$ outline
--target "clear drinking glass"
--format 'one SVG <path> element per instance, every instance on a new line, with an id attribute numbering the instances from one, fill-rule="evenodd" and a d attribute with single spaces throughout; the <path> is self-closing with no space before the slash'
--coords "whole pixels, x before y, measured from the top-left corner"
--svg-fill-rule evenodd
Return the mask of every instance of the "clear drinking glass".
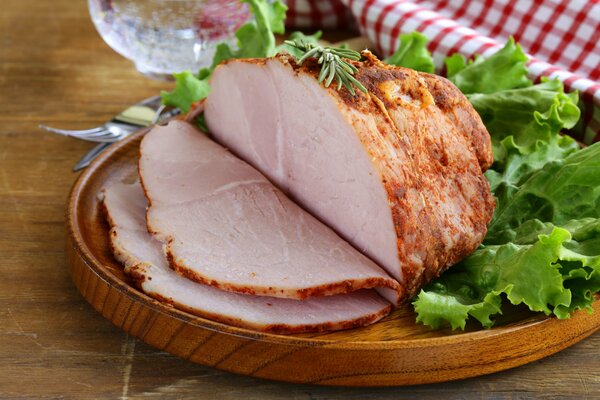
<path id="1" fill-rule="evenodd" d="M 237 29 L 251 18 L 248 5 L 237 0 L 88 0 L 89 11 L 97 30 L 108 45 L 125 57 L 133 61 L 138 71 L 153 78 L 168 79 L 173 73 L 188 70 L 196 71 L 211 64 L 216 45 L 221 42 L 235 43 L 234 34 Z"/>

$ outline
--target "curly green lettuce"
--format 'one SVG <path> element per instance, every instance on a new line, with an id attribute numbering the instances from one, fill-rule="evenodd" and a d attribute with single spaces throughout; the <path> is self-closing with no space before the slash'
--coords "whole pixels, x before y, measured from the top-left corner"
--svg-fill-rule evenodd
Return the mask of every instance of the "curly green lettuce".
<path id="1" fill-rule="evenodd" d="M 554 138 L 563 129 L 573 128 L 580 118 L 580 111 L 577 105 L 577 93 L 564 94 L 562 82 L 555 80 L 548 80 L 544 79 L 542 83 L 522 88 L 508 89 L 493 93 L 474 93 L 466 95 L 481 117 L 492 138 L 493 149 L 496 162 L 503 162 L 506 155 L 500 142 L 509 136 L 522 154 L 533 152 L 539 141 L 547 142 Z"/>
<path id="2" fill-rule="evenodd" d="M 418 321 L 437 328 L 447 321 L 453 328 L 463 328 L 468 318 L 473 317 L 485 327 L 491 327 L 494 321 L 489 317 L 502 312 L 502 297 L 514 304 L 525 304 L 532 310 L 567 318 L 574 310 L 592 307 L 593 295 L 600 290 L 600 143 L 579 150 L 571 149 L 569 156 L 545 164 L 540 169 L 510 174 L 499 184 L 492 182 L 498 203 L 483 246 L 421 291 L 414 303 Z"/>
<path id="3" fill-rule="evenodd" d="M 416 320 L 437 329 L 448 322 L 453 329 L 464 328 L 469 317 L 473 317 L 485 327 L 491 327 L 494 323 L 492 317 L 502 313 L 503 298 L 515 305 L 525 304 L 533 311 L 543 312 L 547 315 L 553 314 L 560 318 L 566 318 L 576 309 L 590 309 L 593 301 L 593 294 L 600 291 L 600 220 L 592 218 L 569 221 L 561 227 L 535 220 L 529 220 L 514 231 L 510 242 L 504 244 L 484 246 L 422 290 L 413 304 L 418 315 Z"/>
<path id="4" fill-rule="evenodd" d="M 485 327 L 491 327 L 507 303 L 524 304 L 531 310 L 567 319 L 574 310 L 590 309 L 596 292 L 600 291 L 600 144 L 581 149 L 576 141 L 562 133 L 576 124 L 580 116 L 577 93 L 566 94 L 559 80 L 545 80 L 535 85 L 527 78 L 525 66 L 528 58 L 511 38 L 504 48 L 487 59 L 479 57 L 469 64 L 460 54 L 446 58 L 447 77 L 461 89 L 478 112 L 491 136 L 495 163 L 485 174 L 498 204 L 483 243 L 474 253 L 424 288 L 413 302 L 418 321 L 435 328 L 448 324 L 454 329 L 463 328 L 470 317 Z"/>
<path id="5" fill-rule="evenodd" d="M 515 137 L 512 135 L 505 138 L 497 144 L 499 148 L 498 152 L 502 154 L 502 159 L 496 158 L 496 162 L 493 168 L 486 171 L 485 175 L 489 181 L 492 192 L 494 192 L 497 198 L 500 198 L 502 193 L 507 190 L 514 192 L 532 173 L 542 168 L 548 163 L 554 161 L 563 159 L 575 151 L 579 150 L 579 145 L 575 140 L 568 136 L 556 135 L 547 141 L 539 140 L 534 143 L 529 147 L 527 152 L 523 152 L 523 147 L 518 145 L 515 141 Z"/>
<path id="6" fill-rule="evenodd" d="M 511 37 L 503 48 L 488 58 L 476 57 L 473 62 L 467 63 L 460 54 L 456 54 L 446 59 L 447 76 L 464 94 L 481 93 L 495 93 L 503 90 L 527 87 L 532 85 L 531 80 L 527 78 L 526 62 L 529 60 L 521 48 Z"/>
<path id="7" fill-rule="evenodd" d="M 233 49 L 226 43 L 222 43 L 217 46 L 215 54 L 211 68 L 214 68 L 223 61 L 234 58 L 257 58 L 270 57 L 275 55 L 277 49 L 274 33 L 284 34 L 285 28 L 284 24 L 287 8 L 280 0 L 270 3 L 265 0 L 241 0 L 248 3 L 251 11 L 254 16 L 254 20 L 247 23 L 242 26 L 236 31 L 235 35 L 237 39 L 237 49 Z"/>
<path id="8" fill-rule="evenodd" d="M 400 44 L 399 47 L 389 58 L 385 59 L 385 62 L 391 65 L 400 66 L 424 72 L 433 73 L 434 71 L 434 64 L 431 55 L 427 49 L 427 37 L 419 32 L 414 32 L 400 35 L 399 40 Z"/>
<path id="9" fill-rule="evenodd" d="M 498 242 L 496 235 L 503 230 L 517 227 L 526 221 L 535 218 L 545 222 L 549 222 L 560 225 L 570 220 L 589 217 L 600 218 L 600 142 L 586 148 L 572 152 L 569 156 L 546 164 L 540 169 L 530 174 L 528 178 L 521 184 L 512 185 L 512 189 L 500 194 L 496 188 L 497 204 L 493 218 L 488 227 L 488 235 L 483 243 Z"/>
<path id="10" fill-rule="evenodd" d="M 176 84 L 175 88 L 170 92 L 162 91 L 161 93 L 163 104 L 177 107 L 185 113 L 189 111 L 193 103 L 208 96 L 210 90 L 210 86 L 207 79 L 200 79 L 189 71 L 183 71 L 185 72 L 173 74 Z"/>
<path id="11" fill-rule="evenodd" d="M 418 314 L 417 321 L 436 328 L 440 327 L 444 321 L 448 321 L 453 328 L 464 328 L 469 316 L 475 318 L 485 327 L 490 327 L 493 323 L 489 316 L 501 313 L 502 294 L 513 304 L 526 303 L 531 310 L 551 314 L 549 306 L 570 305 L 571 293 L 563 287 L 563 279 L 556 263 L 562 244 L 570 239 L 570 232 L 556 227 L 549 235 L 541 235 L 533 245 L 519 245 L 512 243 L 496 246 L 488 246 L 478 250 L 458 265 L 445 273 L 435 282 L 422 290 L 414 304 L 415 309 Z M 439 301 L 445 306 L 440 309 Z"/>

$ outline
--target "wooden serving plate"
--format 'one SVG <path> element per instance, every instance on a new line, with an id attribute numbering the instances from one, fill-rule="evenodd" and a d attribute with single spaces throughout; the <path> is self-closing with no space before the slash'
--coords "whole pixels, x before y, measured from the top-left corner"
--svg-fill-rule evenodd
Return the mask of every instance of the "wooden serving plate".
<path id="1" fill-rule="evenodd" d="M 369 386 L 412 385 L 459 379 L 495 372 L 528 363 L 559 351 L 585 338 L 600 328 L 600 301 L 595 302 L 593 314 L 578 311 L 570 319 L 561 321 L 518 308 L 512 309 L 495 329 L 483 330 L 474 325 L 468 326 L 466 331 L 432 330 L 415 322 L 415 316 L 410 305 L 399 309 L 381 321 L 369 327 L 331 333 L 288 335 L 265 334 L 230 326 L 194 316 L 156 301 L 133 288 L 109 249 L 108 227 L 99 210 L 97 195 L 100 189 L 116 181 L 132 181 L 136 179 L 138 147 L 144 131 L 108 148 L 79 178 L 72 189 L 68 206 L 66 251 L 73 281 L 86 300 L 99 312 L 118 327 L 152 346 L 193 362 L 240 374 L 289 382 L 328 385 Z"/>

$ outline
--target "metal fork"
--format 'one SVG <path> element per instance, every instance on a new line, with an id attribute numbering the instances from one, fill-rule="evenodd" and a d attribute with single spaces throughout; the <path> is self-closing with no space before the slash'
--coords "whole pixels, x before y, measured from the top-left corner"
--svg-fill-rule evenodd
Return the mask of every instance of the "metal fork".
<path id="1" fill-rule="evenodd" d="M 179 114 L 179 109 L 166 109 L 162 104 L 160 96 L 156 96 L 145 99 L 136 104 L 129 107 L 104 124 L 95 128 L 83 130 L 69 130 L 59 129 L 42 125 L 40 127 L 51 132 L 83 140 L 100 143 L 83 156 L 74 166 L 72 170 L 77 171 L 84 168 L 105 149 L 111 144 L 124 138 L 143 127 L 165 120 Z"/>
<path id="2" fill-rule="evenodd" d="M 111 143 L 116 141 L 137 129 L 139 129 L 139 126 L 133 126 L 129 124 L 124 124 L 110 121 L 96 128 L 84 130 L 67 130 L 55 128 L 44 125 L 40 125 L 39 127 L 48 131 L 62 135 L 71 137 L 87 141 L 105 143 Z"/>

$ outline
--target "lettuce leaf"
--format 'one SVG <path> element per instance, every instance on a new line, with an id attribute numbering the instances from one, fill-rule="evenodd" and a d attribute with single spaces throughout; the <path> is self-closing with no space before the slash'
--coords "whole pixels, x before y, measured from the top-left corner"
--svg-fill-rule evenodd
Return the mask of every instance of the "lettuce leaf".
<path id="1" fill-rule="evenodd" d="M 513 304 L 525 304 L 533 311 L 540 311 L 567 319 L 574 310 L 590 309 L 594 299 L 593 294 L 600 291 L 600 143 L 581 150 L 569 149 L 570 154 L 563 159 L 559 143 L 562 138 L 558 135 L 554 150 L 541 150 L 538 155 L 534 152 L 524 157 L 544 164 L 540 169 L 526 168 L 520 173 L 507 169 L 495 188 L 498 200 L 498 207 L 483 246 L 421 291 L 414 303 L 418 321 L 436 328 L 447 322 L 454 328 L 463 329 L 468 318 L 473 317 L 485 327 L 493 326 L 493 315 L 501 313 L 503 297 Z M 498 195 L 501 186 L 513 188 L 507 196 Z M 544 155 L 554 154 L 557 159 L 546 163 Z"/>
<path id="2" fill-rule="evenodd" d="M 274 33 L 284 34 L 285 28 L 284 24 L 287 6 L 279 0 L 270 3 L 265 0 L 241 0 L 248 3 L 255 20 L 249 22 L 240 27 L 235 34 L 237 41 L 237 50 L 232 49 L 227 43 L 222 43 L 217 46 L 211 69 L 214 68 L 223 61 L 234 58 L 257 58 L 270 57 L 276 54 L 276 45 Z"/>
<path id="3" fill-rule="evenodd" d="M 545 79 L 535 86 L 526 76 L 525 64 L 528 58 L 511 39 L 502 50 L 485 60 L 478 56 L 470 64 L 459 54 L 445 59 L 448 78 L 462 90 L 480 115 L 491 136 L 495 163 L 485 174 L 497 201 L 497 207 L 486 237 L 478 250 L 423 289 L 414 302 L 418 321 L 435 328 L 447 323 L 454 329 L 463 328 L 469 318 L 477 319 L 485 328 L 494 325 L 494 316 L 502 313 L 503 303 L 524 304 L 531 310 L 568 318 L 574 310 L 591 309 L 595 294 L 600 290 L 600 143 L 583 149 L 570 137 L 561 135 L 562 130 L 572 128 L 580 118 L 577 93 L 565 94 L 562 83 Z"/>
<path id="4" fill-rule="evenodd" d="M 535 173 L 551 162 L 562 160 L 579 149 L 579 145 L 571 138 L 567 136 L 555 135 L 548 141 L 538 140 L 530 153 L 522 154 L 519 147 L 515 144 L 513 136 L 506 137 L 501 143 L 502 148 L 506 155 L 504 162 L 497 162 L 492 169 L 486 171 L 485 175 L 490 184 L 490 188 L 496 199 L 496 213 L 505 207 L 517 193 L 525 182 Z M 513 241 L 504 237 L 495 231 L 488 230 L 488 234 L 484 240 L 484 244 L 500 244 Z"/>
<path id="5" fill-rule="evenodd" d="M 503 90 L 495 93 L 476 93 L 467 96 L 469 100 L 481 117 L 492 138 L 494 157 L 497 162 L 503 162 L 506 153 L 500 143 L 507 137 L 512 136 L 514 145 L 524 154 L 535 151 L 540 140 L 548 142 L 563 129 L 573 128 L 580 116 L 580 111 L 577 105 L 577 93 L 565 94 L 562 82 L 555 80 L 543 80 L 542 83 L 524 88 Z"/>
<path id="6" fill-rule="evenodd" d="M 470 315 L 478 320 L 485 328 L 493 325 L 493 321 L 490 317 L 501 312 L 502 294 L 514 305 L 524 303 L 532 310 L 551 314 L 554 307 L 561 306 L 569 306 L 571 302 L 571 291 L 563 287 L 563 278 L 556 263 L 563 245 L 572 238 L 566 229 L 555 228 L 547 235 L 540 235 L 535 243 L 526 245 L 510 243 L 498 246 L 489 246 L 478 250 L 458 265 L 446 272 L 433 284 L 422 290 L 413 304 L 418 314 L 417 321 L 436 328 L 441 326 L 444 320 L 449 321 L 453 329 L 459 328 L 464 329 L 466 321 Z M 445 307 L 440 309 L 440 303 Z M 449 304 L 450 310 L 445 309 Z"/>
<path id="7" fill-rule="evenodd" d="M 446 77 L 450 79 L 452 77 L 462 70 L 467 66 L 466 60 L 460 53 L 455 53 L 444 60 L 446 68 Z"/>
<path id="8" fill-rule="evenodd" d="M 277 51 L 274 33 L 284 33 L 285 28 L 284 24 L 287 7 L 279 0 L 272 2 L 265 0 L 241 0 L 248 3 L 251 11 L 255 19 L 243 25 L 236 31 L 237 49 L 232 49 L 227 43 L 222 43 L 217 46 L 211 67 L 202 69 L 196 76 L 189 71 L 185 71 L 179 74 L 174 74 L 176 85 L 172 92 L 161 91 L 163 104 L 180 108 L 184 112 L 188 112 L 193 103 L 205 98 L 208 94 L 210 89 L 208 81 L 213 69 L 223 61 L 234 58 L 260 58 L 273 56 Z"/>
<path id="9" fill-rule="evenodd" d="M 413 33 L 403 34 L 399 37 L 400 44 L 395 53 L 384 61 L 389 64 L 413 69 L 419 71 L 433 73 L 434 71 L 434 64 L 430 53 L 427 49 L 427 37 L 419 32 L 411 32 Z"/>
<path id="10" fill-rule="evenodd" d="M 210 92 L 210 88 L 207 79 L 199 79 L 189 71 L 184 71 L 184 72 L 174 74 L 176 85 L 173 91 L 169 92 L 165 91 L 161 91 L 161 95 L 163 104 L 177 107 L 185 113 L 189 111 L 193 103 L 207 96 Z"/>
<path id="11" fill-rule="evenodd" d="M 525 303 L 531 310 L 566 318 L 576 309 L 589 309 L 594 300 L 593 294 L 600 291 L 600 143 L 581 150 L 570 149 L 570 155 L 561 159 L 560 135 L 553 148 L 534 152 L 524 158 L 545 164 L 540 169 L 526 168 L 520 173 L 507 169 L 495 189 L 498 200 L 496 212 L 483 246 L 420 292 L 414 304 L 418 321 L 437 328 L 446 320 L 454 328 L 463 328 L 470 315 L 487 328 L 493 324 L 492 316 L 501 312 L 501 300 L 503 296 L 513 304 Z M 507 195 L 498 195 L 501 186 L 513 188 Z M 558 159 L 545 163 L 544 155 L 555 154 Z"/>
<path id="12" fill-rule="evenodd" d="M 497 197 L 501 197 L 502 186 L 507 187 L 511 187 L 518 191 L 518 186 L 522 184 L 532 173 L 542 168 L 548 163 L 554 161 L 563 159 L 579 149 L 577 142 L 569 136 L 555 135 L 549 141 L 538 140 L 530 147 L 526 153 L 522 152 L 522 147 L 516 144 L 514 136 L 507 137 L 498 144 L 500 151 L 503 155 L 501 160 L 496 159 L 496 163 L 492 169 L 488 170 L 485 174 L 490 184 L 491 189 Z"/>
<path id="13" fill-rule="evenodd" d="M 458 265 L 445 273 L 421 292 L 413 304 L 418 314 L 417 320 L 434 328 L 440 327 L 447 321 L 453 329 L 464 328 L 469 316 L 476 318 L 485 328 L 493 325 L 493 316 L 501 313 L 503 297 L 513 304 L 525 303 L 531 310 L 555 315 L 560 318 L 568 318 L 573 311 L 580 309 L 590 309 L 594 299 L 593 294 L 600 291 L 600 219 L 585 218 L 578 220 L 571 220 L 559 227 L 536 220 L 529 220 L 513 231 L 509 243 L 481 248 Z"/>
<path id="14" fill-rule="evenodd" d="M 597 269 L 583 268 L 577 263 L 572 267 L 563 267 L 562 269 L 570 268 L 567 274 L 563 276 L 564 282 L 564 286 L 571 291 L 572 295 L 571 303 L 567 306 L 559 305 L 553 311 L 556 316 L 561 319 L 569 318 L 572 312 L 579 310 L 587 310 L 589 313 L 593 311 L 592 306 L 595 300 L 594 294 L 600 291 L 600 273 Z M 569 265 L 568 263 L 562 261 L 561 265 L 564 264 Z"/>
<path id="15" fill-rule="evenodd" d="M 567 243 L 562 250 L 560 257 L 561 261 L 561 269 L 565 282 L 564 286 L 572 291 L 572 298 L 570 306 L 559 306 L 553 312 L 560 318 L 566 318 L 574 311 L 580 309 L 587 309 L 591 311 L 591 307 L 594 301 L 594 294 L 600 291 L 600 219 L 583 219 L 569 222 L 564 226 L 573 234 L 573 240 Z"/>
<path id="16" fill-rule="evenodd" d="M 528 59 L 519 45 L 515 44 L 514 40 L 510 38 L 504 47 L 493 55 L 486 59 L 478 57 L 471 64 L 467 64 L 464 60 L 460 60 L 460 56 L 454 56 L 446 61 L 447 69 L 452 73 L 447 76 L 464 94 L 481 93 L 494 93 L 502 90 L 520 88 L 531 86 L 532 82 L 527 77 L 526 63 Z"/>
<path id="17" fill-rule="evenodd" d="M 464 329 L 469 316 L 475 317 L 484 327 L 491 327 L 493 323 L 489 316 L 501 313 L 502 300 L 499 293 L 491 293 L 478 297 L 472 286 L 461 283 L 459 279 L 454 282 L 451 277 L 447 281 L 437 282 L 421 291 L 413 305 L 417 315 L 416 321 L 435 329 L 441 328 L 445 323 L 449 323 L 452 329 Z"/>
<path id="18" fill-rule="evenodd" d="M 566 158 L 548 163 L 541 169 L 531 174 L 517 190 L 505 196 L 499 196 L 494 216 L 488 227 L 488 235 L 485 242 L 495 241 L 496 232 L 517 227 L 526 221 L 535 218 L 558 225 L 563 224 L 572 219 L 579 219 L 587 217 L 600 218 L 600 142 L 586 148 L 573 152 Z"/>

